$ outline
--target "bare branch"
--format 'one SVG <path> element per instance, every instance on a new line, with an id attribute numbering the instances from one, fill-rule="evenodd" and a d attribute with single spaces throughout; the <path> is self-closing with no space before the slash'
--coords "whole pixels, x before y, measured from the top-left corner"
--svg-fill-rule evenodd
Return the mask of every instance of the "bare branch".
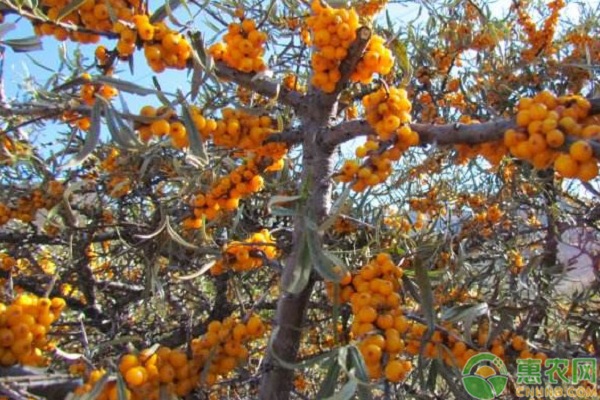
<path id="1" fill-rule="evenodd" d="M 266 143 L 276 142 L 285 143 L 289 146 L 293 146 L 302 142 L 302 133 L 301 129 L 295 128 L 291 128 L 278 133 L 273 134 L 267 138 Z"/>

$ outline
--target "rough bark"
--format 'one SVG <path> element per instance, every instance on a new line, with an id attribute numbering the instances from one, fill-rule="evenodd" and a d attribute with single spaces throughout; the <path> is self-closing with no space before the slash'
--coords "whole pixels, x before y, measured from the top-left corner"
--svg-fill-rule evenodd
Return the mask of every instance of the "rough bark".
<path id="1" fill-rule="evenodd" d="M 357 39 L 349 49 L 347 58 L 339 65 L 342 77 L 333 93 L 327 94 L 312 87 L 304 99 L 306 106 L 295 110 L 301 122 L 298 137 L 302 137 L 303 157 L 303 170 L 299 189 L 304 198 L 300 213 L 296 217 L 294 223 L 293 250 L 285 265 L 282 276 L 283 294 L 278 301 L 275 324 L 278 329 L 276 334 L 271 339 L 273 354 L 267 354 L 264 373 L 261 382 L 259 398 L 265 400 L 284 400 L 289 398 L 293 385 L 293 371 L 278 364 L 277 358 L 292 363 L 296 360 L 305 314 L 314 285 L 312 276 L 305 288 L 298 294 L 285 293 L 285 288 L 287 283 L 292 281 L 294 270 L 300 265 L 304 244 L 302 239 L 306 228 L 305 218 L 309 218 L 319 223 L 328 215 L 331 205 L 334 146 L 325 145 L 326 136 L 331 133 L 330 127 L 336 116 L 340 92 L 358 63 L 371 35 L 370 28 L 362 27 L 357 32 Z"/>
<path id="2" fill-rule="evenodd" d="M 323 220 L 328 213 L 331 206 L 331 176 L 333 172 L 333 150 L 323 145 L 322 137 L 325 133 L 334 114 L 336 101 L 320 93 L 314 92 L 309 95 L 313 105 L 308 113 L 302 116 L 303 150 L 303 172 L 299 190 L 306 195 L 300 214 L 295 217 L 294 225 L 293 248 L 290 256 L 286 261 L 282 277 L 283 286 L 290 282 L 295 268 L 300 265 L 303 244 L 302 239 L 306 228 L 304 218 L 309 217 L 317 222 Z M 305 313 L 314 285 L 312 276 L 305 288 L 298 294 L 284 292 L 278 301 L 275 322 L 278 332 L 271 338 L 273 354 L 267 354 L 264 374 L 261 380 L 260 399 L 269 400 L 277 400 L 288 399 L 293 386 L 293 371 L 278 364 L 277 358 L 290 362 L 295 362 L 301 337 Z"/>

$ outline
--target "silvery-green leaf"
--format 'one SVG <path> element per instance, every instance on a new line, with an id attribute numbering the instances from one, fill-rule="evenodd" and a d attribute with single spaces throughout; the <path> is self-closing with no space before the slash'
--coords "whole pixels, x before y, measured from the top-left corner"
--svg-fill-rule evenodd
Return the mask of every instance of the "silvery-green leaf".
<path id="1" fill-rule="evenodd" d="M 185 104 L 182 107 L 182 119 L 187 132 L 188 137 L 190 145 L 190 151 L 193 156 L 197 157 L 201 164 L 201 166 L 207 165 L 209 161 L 205 146 L 200 133 L 197 128 L 193 121 L 189 107 L 189 105 Z"/>
<path id="2" fill-rule="evenodd" d="M 71 1 L 59 11 L 59 13 L 55 20 L 59 21 L 62 20 L 64 17 L 75 11 L 81 6 L 89 0 L 74 0 L 72 1 Z"/>
<path id="3" fill-rule="evenodd" d="M 18 52 L 27 52 L 41 50 L 43 49 L 42 43 L 39 37 L 33 35 L 32 37 L 4 40 L 0 42 L 1 43 L 8 46 L 12 48 L 13 51 Z"/>
<path id="4" fill-rule="evenodd" d="M 60 169 L 66 169 L 81 164 L 94 150 L 99 142 L 100 136 L 101 112 L 102 103 L 96 102 L 92 108 L 90 120 L 90 128 L 88 132 L 84 143 L 80 152 L 71 160 Z"/>
<path id="5" fill-rule="evenodd" d="M 119 90 L 139 95 L 144 96 L 151 94 L 155 94 L 158 92 L 154 89 L 150 89 L 136 84 L 132 82 L 122 80 L 114 77 L 101 75 L 103 76 L 95 77 L 94 82 L 99 83 L 106 84 L 114 87 Z"/>

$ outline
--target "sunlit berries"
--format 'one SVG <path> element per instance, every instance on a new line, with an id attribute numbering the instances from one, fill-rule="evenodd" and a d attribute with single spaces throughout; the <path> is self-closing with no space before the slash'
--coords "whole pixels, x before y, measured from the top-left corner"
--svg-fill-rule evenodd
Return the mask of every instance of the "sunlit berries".
<path id="1" fill-rule="evenodd" d="M 256 72 L 260 72 L 266 70 L 266 65 L 263 59 L 264 49 L 264 45 L 267 39 L 266 33 L 258 30 L 255 21 L 251 19 L 243 18 L 240 23 L 233 23 L 229 25 L 227 34 L 223 37 L 224 43 L 217 43 L 210 47 L 209 51 L 215 60 L 221 60 L 231 67 L 245 73 Z"/>
<path id="2" fill-rule="evenodd" d="M 364 54 L 357 65 L 356 69 L 351 76 L 351 80 L 365 84 L 370 83 L 373 79 L 373 75 L 376 73 L 380 75 L 387 75 L 391 70 L 394 64 L 394 57 L 393 57 L 390 49 L 385 46 L 384 39 L 378 35 L 373 35 L 368 44 Z"/>
<path id="3" fill-rule="evenodd" d="M 266 331 L 266 327 L 260 317 L 251 314 L 245 321 L 230 316 L 221 321 L 211 321 L 208 325 L 205 334 L 191 341 L 189 354 L 182 349 L 173 349 L 165 346 L 148 348 L 136 353 L 123 354 L 117 365 L 117 373 L 121 375 L 125 384 L 124 391 L 126 398 L 132 400 L 157 399 L 164 393 L 173 396 L 184 397 L 200 386 L 208 387 L 214 385 L 220 377 L 225 377 L 237 367 L 247 361 L 250 353 L 248 346 L 255 340 L 263 336 Z M 75 393 L 80 395 L 91 391 L 94 387 L 108 372 L 104 370 L 93 370 L 88 374 L 86 383 L 76 389 Z M 113 375 L 102 389 L 98 399 L 117 400 L 118 384 Z"/>
<path id="4" fill-rule="evenodd" d="M 535 168 L 544 169 L 552 166 L 562 176 L 566 178 L 575 178 L 585 181 L 595 178 L 598 174 L 598 166 L 590 140 L 597 139 L 600 126 L 585 122 L 590 106 L 587 100 L 579 96 L 564 96 L 558 97 L 547 91 L 543 91 L 532 98 L 522 98 L 519 103 L 516 118 L 517 128 L 506 130 L 504 137 L 504 143 L 515 157 L 531 162 Z"/>
<path id="5" fill-rule="evenodd" d="M 223 258 L 217 261 L 211 268 L 212 275 L 218 275 L 229 269 L 240 272 L 258 268 L 264 264 L 264 260 L 271 260 L 277 257 L 278 253 L 275 241 L 266 229 L 253 234 L 243 242 L 234 241 L 227 244 L 223 252 Z"/>
<path id="6" fill-rule="evenodd" d="M 334 8 L 323 4 L 318 0 L 314 0 L 311 4 L 313 14 L 307 18 L 306 22 L 312 35 L 312 43 L 315 50 L 310 61 L 314 72 L 310 82 L 316 87 L 327 93 L 334 92 L 337 83 L 341 78 L 339 67 L 341 62 L 347 55 L 349 47 L 356 38 L 356 31 L 359 26 L 358 14 L 352 7 L 350 10 Z"/>
<path id="7" fill-rule="evenodd" d="M 408 99 L 406 90 L 393 87 L 389 88 L 382 88 L 364 97 L 362 101 L 368 123 L 375 130 L 375 135 L 370 136 L 366 143 L 356 149 L 356 157 L 361 158 L 369 157 L 362 165 L 352 160 L 346 160 L 337 178 L 341 182 L 353 182 L 354 191 L 362 191 L 367 187 L 376 185 L 384 181 L 391 174 L 393 161 L 397 161 L 405 150 L 412 146 L 418 145 L 420 136 L 410 128 L 411 115 L 410 117 L 411 103 Z M 380 149 L 383 143 L 386 149 Z"/>
<path id="8" fill-rule="evenodd" d="M 7 367 L 18 363 L 33 366 L 44 366 L 47 360 L 42 351 L 49 349 L 50 343 L 47 334 L 50 330 L 51 326 L 59 317 L 66 304 L 62 298 L 39 298 L 32 294 L 21 294 L 10 304 L 0 303 L 0 364 Z"/>

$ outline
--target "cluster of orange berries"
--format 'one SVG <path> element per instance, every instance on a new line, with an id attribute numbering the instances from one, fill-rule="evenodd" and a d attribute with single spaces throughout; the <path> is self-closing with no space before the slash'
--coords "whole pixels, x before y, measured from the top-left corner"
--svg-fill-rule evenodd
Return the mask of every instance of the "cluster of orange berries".
<path id="1" fill-rule="evenodd" d="M 238 167 L 227 176 L 219 179 L 207 194 L 197 193 L 190 202 L 193 209 L 194 217 L 189 218 L 184 221 L 184 226 L 190 229 L 198 228 L 202 226 L 202 219 L 213 220 L 217 218 L 222 210 L 231 211 L 238 208 L 240 199 L 261 190 L 264 186 L 264 180 L 259 173 L 259 167 L 254 158 L 250 158 L 246 163 Z"/>
<path id="2" fill-rule="evenodd" d="M 47 334 L 51 326 L 59 317 L 66 304 L 62 298 L 39 298 L 32 294 L 21 294 L 9 305 L 0 302 L 0 364 L 6 367 L 19 363 L 24 365 L 37 366 L 43 366 L 46 362 L 43 352 L 51 347 Z"/>
<path id="3" fill-rule="evenodd" d="M 333 227 L 332 227 L 335 232 L 342 235 L 349 234 L 357 231 L 357 225 L 354 221 L 343 216 L 339 216 L 335 221 Z"/>
<path id="4" fill-rule="evenodd" d="M 403 233 L 407 233 L 411 230 L 413 225 L 410 220 L 406 217 L 399 214 L 397 210 L 393 209 L 391 210 L 387 210 L 382 222 L 386 227 L 391 228 L 392 231 L 397 232 Z"/>
<path id="5" fill-rule="evenodd" d="M 398 292 L 403 271 L 401 267 L 394 264 L 389 254 L 380 253 L 362 268 L 353 276 L 349 274 L 343 278 L 340 284 L 339 301 L 350 303 L 354 317 L 351 328 L 352 335 L 359 340 L 358 347 L 363 356 L 371 379 L 379 379 L 383 373 L 390 382 L 398 382 L 404 379 L 406 375 L 412 368 L 410 361 L 399 358 L 404 349 L 405 343 L 401 336 L 408 330 L 409 322 L 402 313 L 401 305 L 402 300 Z"/>
<path id="6" fill-rule="evenodd" d="M 481 156 L 490 163 L 491 166 L 499 166 L 501 162 L 506 155 L 508 150 L 503 141 L 492 141 L 474 145 L 458 144 L 454 146 L 457 151 L 457 155 L 455 162 L 460 165 L 465 164 L 470 160 L 478 156 Z"/>
<path id="7" fill-rule="evenodd" d="M 217 121 L 216 128 L 213 133 L 213 141 L 216 145 L 228 148 L 236 148 L 246 150 L 255 149 L 262 145 L 266 138 L 276 131 L 276 122 L 267 115 L 258 116 L 250 114 L 240 109 L 228 108 L 221 109 L 222 119 Z"/>
<path id="8" fill-rule="evenodd" d="M 147 14 L 138 14 L 133 16 L 131 20 L 135 29 L 130 28 L 124 24 L 120 23 L 116 23 L 113 29 L 115 33 L 119 34 L 119 40 L 116 48 L 118 53 L 121 58 L 126 58 L 132 55 L 135 50 L 138 41 L 143 42 L 144 48 L 144 54 L 148 64 L 153 71 L 158 73 L 163 71 L 168 67 L 170 68 L 181 69 L 185 68 L 192 53 L 192 48 L 188 41 L 179 33 L 171 29 L 162 21 L 152 24 Z"/>
<path id="9" fill-rule="evenodd" d="M 64 191 L 64 187 L 62 183 L 58 181 L 52 180 L 47 183 L 43 189 L 41 188 L 34 189 L 30 194 L 20 197 L 13 206 L 0 203 L 0 227 L 12 219 L 16 219 L 26 223 L 34 221 L 36 212 L 40 209 L 50 209 L 56 205 L 60 200 Z"/>
<path id="10" fill-rule="evenodd" d="M 148 142 L 154 137 L 160 138 L 165 136 L 169 136 L 173 147 L 177 149 L 182 149 L 189 146 L 189 139 L 186 126 L 178 119 L 174 111 L 167 107 L 162 107 L 156 108 L 147 104 L 140 109 L 139 115 L 150 120 L 152 122 L 138 124 L 136 128 L 139 134 L 140 138 L 143 142 Z"/>
<path id="11" fill-rule="evenodd" d="M 245 73 L 264 71 L 267 67 L 265 62 L 262 57 L 264 54 L 264 45 L 267 39 L 267 34 L 258 30 L 254 20 L 241 16 L 241 23 L 233 23 L 228 26 L 228 33 L 223 36 L 224 43 L 220 42 L 213 45 L 209 48 L 209 52 L 216 61 L 223 61 L 229 66 Z"/>
<path id="12" fill-rule="evenodd" d="M 127 58 L 134 53 L 140 40 L 144 45 L 144 51 L 148 64 L 154 72 L 161 72 L 167 67 L 182 69 L 186 66 L 192 51 L 190 44 L 182 35 L 172 30 L 162 20 L 152 24 L 140 0 L 89 0 L 84 2 L 75 10 L 62 18 L 60 22 L 66 24 L 70 24 L 101 33 L 112 33 L 117 34 L 119 38 L 116 48 L 116 52 L 120 58 Z M 46 11 L 49 21 L 33 26 L 38 35 L 53 35 L 58 40 L 65 40 L 69 38 L 74 41 L 85 43 L 96 43 L 100 36 L 96 33 L 86 33 L 75 29 L 71 31 L 63 26 L 55 23 L 60 12 L 67 4 L 67 0 L 43 0 L 42 7 L 48 7 Z M 106 66 L 109 58 L 108 52 L 104 46 L 98 46 L 95 54 L 99 65 Z M 113 15 L 116 21 L 112 21 Z"/>
<path id="13" fill-rule="evenodd" d="M 34 24 L 34 30 L 38 36 L 47 35 L 53 35 L 57 40 L 62 41 L 69 39 L 81 43 L 94 43 L 98 42 L 100 38 L 99 34 L 95 32 L 111 32 L 113 28 L 113 24 L 111 18 L 111 10 L 118 19 L 130 21 L 135 12 L 140 9 L 141 2 L 136 0 L 91 0 L 84 2 L 76 9 L 61 19 L 62 26 L 55 23 L 61 11 L 68 5 L 69 1 L 65 0 L 43 0 L 40 5 L 48 18 L 48 21 L 40 24 Z M 86 32 L 76 29 L 71 30 L 66 28 L 64 24 L 79 26 L 94 32 Z"/>
<path id="14" fill-rule="evenodd" d="M 272 172 L 281 170 L 284 165 L 284 158 L 288 150 L 286 144 L 273 142 L 253 149 L 244 164 L 237 167 L 228 175 L 215 182 L 207 194 L 199 193 L 192 198 L 190 204 L 193 209 L 194 216 L 186 218 L 183 222 L 184 229 L 197 229 L 203 226 L 203 219 L 210 220 L 216 219 L 222 211 L 231 211 L 238 208 L 240 200 L 263 189 L 264 185 L 264 180 L 260 173 L 261 171 Z"/>
<path id="15" fill-rule="evenodd" d="M 219 376 L 225 376 L 238 366 L 247 361 L 249 352 L 246 343 L 262 336 L 266 329 L 261 319 L 254 314 L 244 323 L 232 317 L 226 318 L 223 322 L 217 321 L 210 322 L 206 334 L 191 341 L 191 357 L 181 350 L 164 347 L 146 349 L 136 354 L 126 354 L 121 357 L 118 368 L 126 384 L 125 393 L 126 399 L 134 400 L 157 399 L 161 397 L 161 392 L 182 397 L 186 396 L 199 386 L 211 386 L 215 384 Z M 75 394 L 81 395 L 90 392 L 94 386 L 107 372 L 103 370 L 94 370 L 89 375 L 86 383 L 75 390 Z M 106 384 L 99 395 L 98 400 L 111 400 L 119 398 L 117 382 L 113 380 Z M 80 372 L 78 367 L 75 372 Z"/>
<path id="16" fill-rule="evenodd" d="M 561 9 L 567 4 L 564 0 L 553 0 L 546 5 L 552 11 L 544 22 L 542 30 L 538 30 L 535 23 L 522 5 L 517 4 L 518 20 L 528 37 L 531 47 L 522 52 L 523 58 L 528 61 L 533 60 L 542 50 L 552 50 L 553 37 L 555 32 Z"/>
<path id="17" fill-rule="evenodd" d="M 110 148 L 106 157 L 101 163 L 101 168 L 109 174 L 106 183 L 107 193 L 114 198 L 120 198 L 130 193 L 132 189 L 132 180 L 122 168 L 124 162 L 118 149 L 114 148 Z"/>
<path id="18" fill-rule="evenodd" d="M 588 118 L 590 103 L 583 97 L 574 95 L 557 97 L 548 91 L 542 91 L 532 98 L 523 98 L 519 101 L 516 119 L 517 128 L 506 130 L 504 137 L 504 143 L 510 150 L 511 154 L 518 158 L 529 161 L 535 168 L 544 169 L 554 165 L 554 169 L 565 178 L 577 178 L 583 181 L 587 181 L 594 178 L 598 175 L 598 161 L 595 157 L 590 141 L 600 138 L 600 126 Z M 560 151 L 568 145 L 568 152 Z"/>
<path id="19" fill-rule="evenodd" d="M 370 0 L 364 1 L 359 3 L 356 7 L 358 14 L 362 17 L 371 17 L 375 15 L 384 9 L 388 2 L 388 0 Z"/>
<path id="20" fill-rule="evenodd" d="M 232 317 L 227 318 L 221 322 L 215 320 L 209 324 L 207 331 L 203 336 L 192 341 L 191 345 L 193 357 L 201 366 L 201 370 L 206 373 L 204 377 L 204 383 L 209 386 L 215 383 L 219 376 L 226 377 L 234 368 L 247 361 L 249 352 L 247 346 L 248 342 L 262 337 L 266 331 L 266 327 L 260 316 L 252 315 L 245 323 Z"/>
<path id="21" fill-rule="evenodd" d="M 12 271 L 12 270 L 17 264 L 17 260 L 13 257 L 5 253 L 0 253 L 0 270 L 7 271 Z"/>
<path id="22" fill-rule="evenodd" d="M 393 87 L 388 90 L 381 88 L 377 91 L 368 95 L 363 98 L 363 105 L 366 111 L 366 120 L 375 131 L 376 135 L 372 137 L 363 145 L 356 148 L 356 156 L 360 158 L 369 157 L 369 162 L 361 167 L 356 160 L 347 160 L 343 166 L 337 178 L 340 182 L 350 182 L 356 180 L 353 186 L 353 190 L 361 192 L 367 187 L 376 185 L 384 181 L 391 173 L 391 162 L 398 160 L 406 149 L 419 143 L 419 135 L 410 128 L 411 115 L 410 117 L 411 104 L 407 97 L 407 91 Z M 384 151 L 379 149 L 381 142 L 393 140 L 393 145 Z"/>
<path id="23" fill-rule="evenodd" d="M 85 104 L 90 106 L 94 104 L 96 100 L 95 96 L 98 95 L 108 100 L 114 97 L 118 94 L 118 90 L 110 85 L 102 84 L 85 83 L 81 86 L 80 91 L 80 97 Z M 82 74 L 82 78 L 87 81 L 91 81 L 91 75 L 87 73 Z M 89 125 L 86 127 L 89 128 Z"/>
<path id="24" fill-rule="evenodd" d="M 297 76 L 293 74 L 286 74 L 283 79 L 283 86 L 288 89 L 290 90 L 297 91 L 302 93 L 306 92 L 306 87 L 298 82 Z"/>
<path id="25" fill-rule="evenodd" d="M 373 74 L 386 75 L 390 72 L 394 64 L 394 58 L 390 49 L 385 46 L 385 41 L 380 35 L 373 35 L 368 44 L 364 53 L 350 77 L 352 81 L 368 84 L 372 82 L 373 78 Z"/>
<path id="26" fill-rule="evenodd" d="M 312 0 L 311 7 L 313 14 L 306 19 L 306 23 L 312 33 L 312 43 L 315 49 L 311 61 L 314 72 L 310 82 L 316 87 L 327 93 L 332 93 L 335 89 L 337 83 L 341 78 L 339 67 L 342 60 L 346 58 L 348 49 L 356 38 L 356 31 L 359 26 L 359 17 L 354 9 L 347 10 L 342 8 L 336 9 L 322 3 L 318 0 Z"/>
<path id="27" fill-rule="evenodd" d="M 237 272 L 246 271 L 259 268 L 263 265 L 263 258 L 271 260 L 276 258 L 278 254 L 275 241 L 268 230 L 264 229 L 253 234 L 243 242 L 234 241 L 227 244 L 224 250 L 223 258 L 218 260 L 211 268 L 211 275 L 219 275 L 223 273 L 228 269 L 232 269 Z"/>
<path id="28" fill-rule="evenodd" d="M 409 143 L 419 139 L 414 137 L 415 133 L 411 134 L 410 129 L 406 132 L 401 132 L 398 130 L 411 122 L 411 117 L 410 112 L 412 108 L 410 100 L 408 99 L 406 90 L 393 87 L 387 89 L 383 87 L 376 91 L 363 97 L 362 101 L 366 114 L 366 119 L 369 124 L 375 131 L 378 137 L 382 140 L 390 140 L 395 134 L 399 135 L 399 139 Z"/>

